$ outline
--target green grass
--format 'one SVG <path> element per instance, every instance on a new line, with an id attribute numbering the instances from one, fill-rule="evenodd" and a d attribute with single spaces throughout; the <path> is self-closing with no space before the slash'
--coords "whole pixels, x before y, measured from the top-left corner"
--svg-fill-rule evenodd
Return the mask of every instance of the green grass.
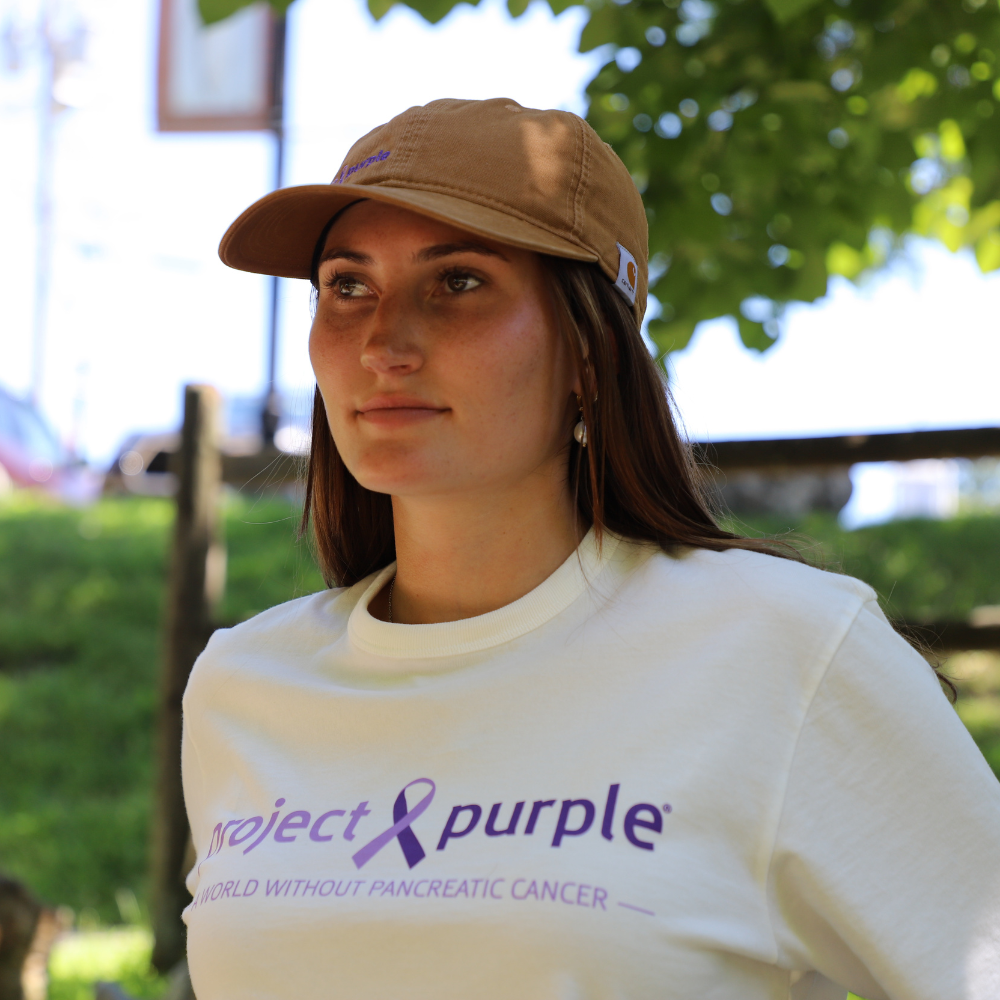
<path id="1" fill-rule="evenodd" d="M 959 696 L 956 707 L 960 717 L 977 743 L 994 772 L 1000 777 L 1000 652 L 967 652 L 954 656 L 944 664 L 945 671 L 955 680 L 959 689 Z"/>
<path id="2" fill-rule="evenodd" d="M 115 903 L 133 891 L 144 909 L 149 826 L 152 743 L 166 557 L 173 514 L 171 502 L 153 499 L 107 499 L 85 510 L 73 510 L 21 494 L 0 506 L 0 759 L 4 764 L 0 793 L 0 868 L 30 885 L 46 902 L 71 906 L 89 926 L 133 919 Z M 791 525 L 776 518 L 751 530 L 781 531 L 792 528 L 815 538 L 814 557 L 866 579 L 888 600 L 890 613 L 912 620 L 963 617 L 975 606 L 1000 602 L 1000 517 L 976 516 L 946 522 L 908 521 L 844 533 L 832 518 L 812 517 Z M 323 585 L 307 549 L 294 541 L 295 511 L 281 500 L 253 505 L 232 499 L 227 505 L 228 584 L 219 619 L 231 622 Z M 960 679 L 959 713 L 1000 774 L 1000 657 L 966 655 L 947 664 Z M 76 996 L 67 992 L 52 995 L 58 1000 Z"/>
<path id="3" fill-rule="evenodd" d="M 157 976 L 150 966 L 152 935 L 145 927 L 133 926 L 70 934 L 56 942 L 50 957 L 48 1000 L 93 1000 L 95 981 L 118 982 L 127 993 L 138 1000 L 154 1000 L 162 995 L 168 984 L 168 978 Z"/>
<path id="4" fill-rule="evenodd" d="M 173 514 L 171 502 L 152 499 L 108 499 L 82 512 L 20 495 L 0 507 L 0 755 L 5 776 L 0 785 L 0 868 L 28 883 L 41 898 L 111 922 L 119 919 L 115 890 L 130 888 L 143 901 L 149 832 L 151 758 L 166 556 Z M 252 506 L 235 500 L 228 504 L 226 531 L 229 549 L 228 587 L 219 615 L 222 621 L 240 620 L 281 601 L 323 587 L 308 552 L 294 542 L 294 516 L 288 504 L 273 502 Z"/>
<path id="5" fill-rule="evenodd" d="M 896 521 L 849 531 L 842 530 L 833 515 L 815 514 L 796 520 L 774 516 L 731 521 L 732 529 L 750 535 L 770 534 L 785 537 L 797 545 L 811 562 L 860 578 L 874 587 L 889 615 L 915 623 L 947 619 L 965 619 L 975 606 L 1000 604 L 1000 516 L 987 514 L 965 516 L 943 521 L 919 519 Z"/>

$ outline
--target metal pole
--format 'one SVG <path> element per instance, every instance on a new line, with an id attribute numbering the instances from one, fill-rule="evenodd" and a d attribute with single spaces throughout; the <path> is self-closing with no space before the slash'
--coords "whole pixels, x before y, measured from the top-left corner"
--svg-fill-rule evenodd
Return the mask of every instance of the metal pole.
<path id="1" fill-rule="evenodd" d="M 275 138 L 275 150 L 274 189 L 280 189 L 284 180 L 284 154 L 285 140 L 284 117 L 284 92 L 286 49 L 286 15 L 282 14 L 275 17 L 272 39 L 272 107 L 271 130 Z M 273 448 L 274 438 L 280 416 L 280 401 L 277 390 L 277 358 L 280 292 L 280 279 L 272 276 L 270 294 L 270 317 L 267 362 L 267 390 L 261 416 L 262 443 L 264 448 Z"/>
<path id="2" fill-rule="evenodd" d="M 44 64 L 43 81 L 39 98 L 38 145 L 38 161 L 36 195 L 36 240 L 30 399 L 36 407 L 40 404 L 45 373 L 46 341 L 52 249 L 52 180 L 55 115 L 54 97 L 55 57 L 53 46 L 49 5 L 45 2 L 41 8 L 39 37 Z"/>

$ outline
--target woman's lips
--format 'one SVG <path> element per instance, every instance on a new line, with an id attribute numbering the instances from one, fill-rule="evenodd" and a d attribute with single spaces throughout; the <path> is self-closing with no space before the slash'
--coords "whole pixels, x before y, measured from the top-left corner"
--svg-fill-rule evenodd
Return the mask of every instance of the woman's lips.
<path id="1" fill-rule="evenodd" d="M 372 425 L 384 427 L 399 427 L 427 421 L 448 412 L 446 408 L 435 407 L 419 399 L 400 397 L 391 397 L 387 398 L 376 398 L 367 402 L 357 411 L 359 418 Z"/>

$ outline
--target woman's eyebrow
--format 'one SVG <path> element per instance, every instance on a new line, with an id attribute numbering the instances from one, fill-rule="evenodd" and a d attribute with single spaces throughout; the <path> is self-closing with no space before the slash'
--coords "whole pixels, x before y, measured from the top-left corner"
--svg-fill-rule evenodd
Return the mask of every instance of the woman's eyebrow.
<path id="1" fill-rule="evenodd" d="M 321 257 L 318 263 L 321 264 L 329 260 L 338 259 L 344 259 L 362 265 L 370 265 L 374 263 L 374 259 L 370 256 L 366 254 L 346 248 L 340 248 L 334 247 L 324 252 Z"/>
<path id="2" fill-rule="evenodd" d="M 488 256 L 497 257 L 503 260 L 508 260 L 502 253 L 478 242 L 470 241 L 435 245 L 423 249 L 414 257 L 417 262 L 428 262 L 459 253 L 467 252 L 476 253 Z"/>

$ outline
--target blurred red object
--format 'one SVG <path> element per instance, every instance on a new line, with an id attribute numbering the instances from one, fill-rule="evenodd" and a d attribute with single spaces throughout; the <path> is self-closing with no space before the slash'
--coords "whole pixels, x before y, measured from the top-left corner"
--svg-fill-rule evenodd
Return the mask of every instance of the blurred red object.
<path id="1" fill-rule="evenodd" d="M 69 453 L 38 411 L 29 403 L 0 388 L 0 492 L 15 487 L 36 487 L 72 502 L 85 502 L 95 497 L 101 488 L 101 477 Z"/>

